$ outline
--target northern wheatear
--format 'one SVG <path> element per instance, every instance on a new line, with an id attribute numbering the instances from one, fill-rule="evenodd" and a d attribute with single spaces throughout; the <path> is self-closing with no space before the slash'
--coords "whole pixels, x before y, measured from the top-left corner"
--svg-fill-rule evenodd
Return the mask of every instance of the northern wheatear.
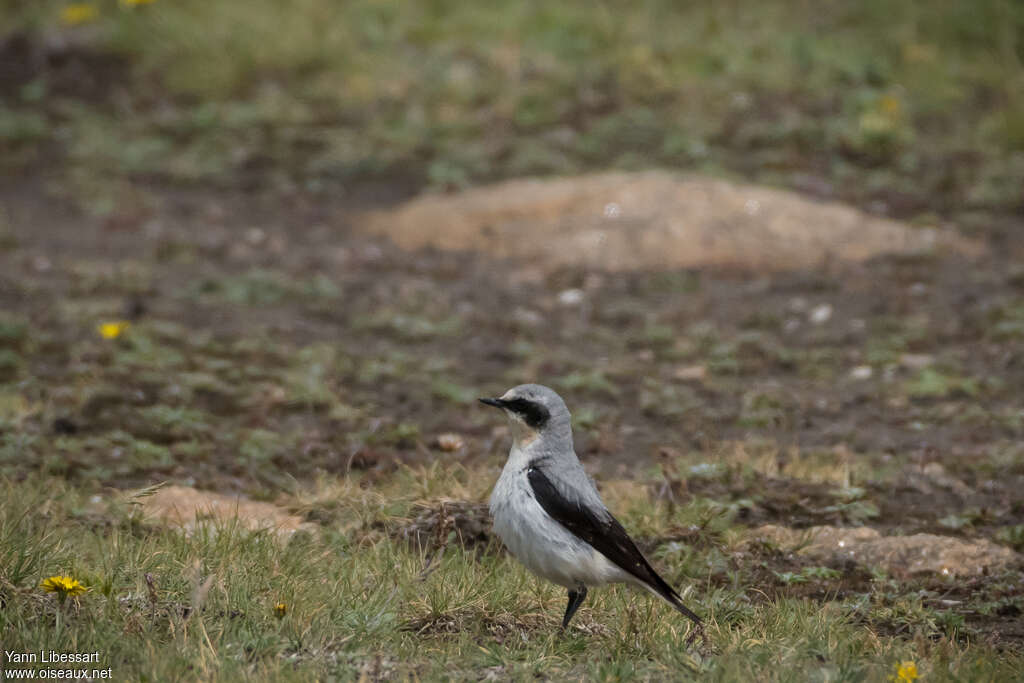
<path id="1" fill-rule="evenodd" d="M 514 439 L 509 457 L 491 495 L 490 506 L 495 531 L 515 557 L 534 573 L 568 589 L 568 603 L 562 624 L 565 629 L 587 594 L 588 587 L 617 582 L 631 583 L 647 589 L 693 621 L 697 627 L 691 639 L 701 628 L 701 619 L 683 604 L 680 595 L 657 574 L 621 525 L 607 509 L 574 451 L 569 411 L 561 397 L 548 387 L 534 384 L 524 384 L 511 389 L 499 398 L 481 398 L 480 402 L 503 409 L 510 420 Z"/>

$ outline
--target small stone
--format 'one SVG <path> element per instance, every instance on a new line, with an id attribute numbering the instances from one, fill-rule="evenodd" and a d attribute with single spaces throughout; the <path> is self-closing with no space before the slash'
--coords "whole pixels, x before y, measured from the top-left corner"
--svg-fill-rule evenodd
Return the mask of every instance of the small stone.
<path id="1" fill-rule="evenodd" d="M 455 452 L 463 449 L 464 445 L 464 440 L 459 434 L 453 433 L 442 433 L 437 438 L 437 444 L 440 449 L 445 452 Z"/>
<path id="2" fill-rule="evenodd" d="M 707 368 L 703 365 L 691 365 L 693 366 L 678 367 L 673 373 L 673 378 L 683 381 L 692 381 L 701 382 L 707 377 Z"/>
<path id="3" fill-rule="evenodd" d="M 253 227 L 247 230 L 245 236 L 246 241 L 255 246 L 262 244 L 266 238 L 266 232 L 260 228 Z"/>
<path id="4" fill-rule="evenodd" d="M 812 324 L 819 325 L 826 323 L 832 317 L 833 309 L 831 305 L 826 303 L 817 306 L 809 313 L 809 320 Z"/>
<path id="5" fill-rule="evenodd" d="M 858 380 L 866 380 L 871 378 L 873 374 L 873 367 L 866 365 L 856 367 L 851 370 L 850 375 L 851 379 Z"/>
<path id="6" fill-rule="evenodd" d="M 564 306 L 574 306 L 578 305 L 583 301 L 584 293 L 582 289 L 572 288 L 560 292 L 557 297 L 560 304 Z"/>

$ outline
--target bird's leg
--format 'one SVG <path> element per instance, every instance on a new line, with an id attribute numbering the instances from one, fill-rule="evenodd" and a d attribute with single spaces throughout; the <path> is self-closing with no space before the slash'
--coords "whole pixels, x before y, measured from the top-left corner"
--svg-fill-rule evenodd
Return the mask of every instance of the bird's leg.
<path id="1" fill-rule="evenodd" d="M 584 601 L 587 595 L 587 590 L 585 586 L 579 585 L 576 590 L 569 589 L 568 594 L 568 602 L 565 614 L 563 619 L 562 628 L 566 629 L 577 610 Z"/>

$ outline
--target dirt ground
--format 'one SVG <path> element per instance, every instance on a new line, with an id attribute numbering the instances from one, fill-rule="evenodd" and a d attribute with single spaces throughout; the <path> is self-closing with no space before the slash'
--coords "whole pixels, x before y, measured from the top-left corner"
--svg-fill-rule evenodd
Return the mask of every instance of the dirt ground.
<path id="1" fill-rule="evenodd" d="M 406 188 L 379 186 L 340 189 L 333 198 L 143 188 L 146 208 L 127 207 L 100 221 L 75 211 L 40 176 L 7 183 L 2 190 L 6 229 L 0 302 L 46 338 L 21 350 L 46 402 L 68 402 L 66 417 L 81 434 L 109 429 L 119 401 L 93 397 L 87 405 L 67 396 L 77 369 L 73 347 L 100 319 L 125 317 L 173 323 L 187 338 L 264 342 L 268 352 L 284 354 L 321 342 L 336 347 L 359 367 L 399 361 L 439 375 L 427 391 L 398 377 L 368 377 L 355 365 L 327 379 L 349 405 L 382 411 L 380 419 L 416 423 L 422 444 L 449 430 L 472 438 L 458 457 L 488 457 L 500 450 L 491 419 L 465 400 L 528 379 L 554 383 L 571 398 L 580 425 L 580 451 L 596 470 L 623 472 L 655 463 L 660 449 L 707 452 L 729 442 L 772 442 L 782 454 L 793 448 L 908 470 L 939 462 L 966 485 L 937 494 L 924 477 L 900 499 L 910 510 L 959 497 L 975 505 L 994 500 L 1020 516 L 1020 465 L 979 471 L 973 463 L 1019 455 L 1024 288 L 1017 244 L 999 245 L 977 261 L 954 253 L 880 257 L 858 264 L 835 263 L 819 269 L 763 273 L 713 267 L 613 274 L 568 267 L 542 271 L 466 252 L 404 251 L 353 229 L 352 217 L 407 196 Z M 271 418 L 307 423 L 310 440 L 332 442 L 338 421 L 304 408 Z M 389 446 L 342 459 L 368 465 L 378 458 L 416 459 L 451 456 L 419 448 Z M 278 292 L 276 277 L 297 282 L 321 281 L 328 293 Z M 312 457 L 313 463 L 295 462 L 299 474 L 330 464 Z M 53 425 L 38 423 L 40 434 L 52 433 Z"/>

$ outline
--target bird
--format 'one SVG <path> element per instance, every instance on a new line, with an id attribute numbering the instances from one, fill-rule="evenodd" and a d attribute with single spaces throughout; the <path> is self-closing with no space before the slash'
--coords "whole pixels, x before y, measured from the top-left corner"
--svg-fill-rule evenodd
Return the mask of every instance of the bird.
<path id="1" fill-rule="evenodd" d="M 682 603 L 681 597 L 654 569 L 622 526 L 604 504 L 591 478 L 587 475 L 574 450 L 570 413 L 564 401 L 554 390 L 540 384 L 522 384 L 512 388 L 498 398 L 479 398 L 480 402 L 503 410 L 509 419 L 513 440 L 508 458 L 489 500 L 494 532 L 514 556 L 533 573 L 567 589 L 568 601 L 561 627 L 564 632 L 588 594 L 588 588 L 610 583 L 628 583 L 644 588 L 693 621 L 695 627 L 688 643 L 704 628 L 701 618 Z"/>

